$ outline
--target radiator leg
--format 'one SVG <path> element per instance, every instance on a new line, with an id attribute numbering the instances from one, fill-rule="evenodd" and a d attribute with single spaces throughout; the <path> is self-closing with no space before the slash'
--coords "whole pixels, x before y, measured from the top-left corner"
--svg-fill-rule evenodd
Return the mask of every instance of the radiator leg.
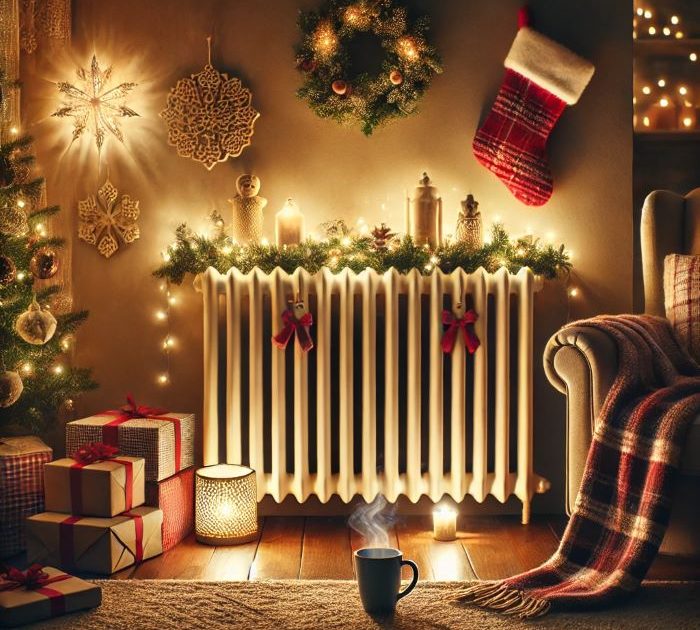
<path id="1" fill-rule="evenodd" d="M 522 514 L 521 521 L 522 525 L 528 525 L 530 521 L 531 515 L 531 503 L 529 499 L 523 501 Z"/>

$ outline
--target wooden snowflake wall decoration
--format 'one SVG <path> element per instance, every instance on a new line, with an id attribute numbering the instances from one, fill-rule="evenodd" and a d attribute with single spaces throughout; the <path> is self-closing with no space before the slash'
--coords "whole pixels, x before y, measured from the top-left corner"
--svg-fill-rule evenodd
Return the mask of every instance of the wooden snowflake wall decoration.
<path id="1" fill-rule="evenodd" d="M 107 258 L 111 257 L 118 249 L 121 241 L 125 244 L 131 243 L 138 239 L 140 234 L 137 222 L 140 213 L 139 201 L 133 199 L 128 195 L 123 195 L 120 200 L 118 191 L 108 179 L 98 191 L 97 196 L 92 195 L 78 204 L 79 222 L 78 234 L 80 239 L 88 243 L 96 246 L 100 254 Z"/>
<path id="2" fill-rule="evenodd" d="M 102 70 L 95 56 L 93 56 L 89 72 L 80 67 L 76 72 L 81 87 L 68 82 L 58 82 L 58 88 L 64 99 L 60 107 L 52 115 L 61 118 L 69 117 L 73 119 L 73 141 L 77 140 L 87 131 L 93 134 L 99 153 L 108 132 L 121 142 L 124 141 L 119 118 L 139 116 L 139 114 L 125 104 L 125 99 L 137 83 L 125 82 L 109 88 L 112 75 L 112 67 Z"/>
<path id="3" fill-rule="evenodd" d="M 226 161 L 230 157 L 238 157 L 251 142 L 254 124 L 260 114 L 251 106 L 252 94 L 238 78 L 231 78 L 215 69 L 211 63 L 211 44 L 209 39 L 209 61 L 201 72 L 179 80 L 169 93 L 166 107 L 160 114 L 168 127 L 168 143 L 176 148 L 178 155 L 199 161 L 210 171 L 217 163 Z"/>

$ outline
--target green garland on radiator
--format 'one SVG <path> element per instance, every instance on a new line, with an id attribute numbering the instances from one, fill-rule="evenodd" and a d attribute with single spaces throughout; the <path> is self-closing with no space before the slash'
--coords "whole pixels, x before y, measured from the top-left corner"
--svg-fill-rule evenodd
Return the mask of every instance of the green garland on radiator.
<path id="1" fill-rule="evenodd" d="M 417 268 L 422 274 L 428 274 L 437 268 L 448 274 L 459 267 L 470 273 L 481 267 L 491 273 L 504 265 L 512 274 L 524 267 L 528 267 L 536 274 L 549 279 L 568 274 L 572 266 L 569 255 L 564 246 L 545 245 L 531 235 L 512 239 L 501 224 L 493 224 L 488 241 L 480 248 L 472 248 L 461 242 L 447 243 L 432 251 L 415 244 L 410 237 L 393 237 L 379 245 L 373 236 L 354 233 L 341 219 L 324 224 L 326 236 L 323 240 L 308 239 L 298 246 L 279 248 L 273 245 L 261 244 L 239 245 L 224 233 L 223 223 L 218 215 L 213 215 L 216 229 L 214 235 L 196 234 L 183 223 L 176 229 L 176 239 L 163 254 L 164 261 L 154 272 L 155 276 L 177 284 L 182 282 L 186 274 L 199 274 L 211 266 L 223 273 L 234 267 L 245 273 L 256 267 L 268 274 L 277 267 L 290 274 L 300 267 L 313 274 L 324 266 L 336 273 L 347 267 L 358 273 L 369 267 L 381 274 L 392 268 L 403 274 Z"/>

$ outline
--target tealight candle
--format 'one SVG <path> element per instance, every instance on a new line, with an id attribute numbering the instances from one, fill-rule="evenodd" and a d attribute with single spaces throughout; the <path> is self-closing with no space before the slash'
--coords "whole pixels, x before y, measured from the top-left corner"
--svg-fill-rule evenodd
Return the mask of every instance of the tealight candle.
<path id="1" fill-rule="evenodd" d="M 296 203 L 291 198 L 286 201 L 284 206 L 276 215 L 276 224 L 275 228 L 276 242 L 277 247 L 281 248 L 285 245 L 298 245 L 304 240 L 304 217 Z"/>
<path id="2" fill-rule="evenodd" d="M 450 508 L 445 506 L 441 506 L 433 512 L 434 538 L 439 541 L 451 541 L 456 539 L 456 526 L 457 514 L 456 510 Z"/>

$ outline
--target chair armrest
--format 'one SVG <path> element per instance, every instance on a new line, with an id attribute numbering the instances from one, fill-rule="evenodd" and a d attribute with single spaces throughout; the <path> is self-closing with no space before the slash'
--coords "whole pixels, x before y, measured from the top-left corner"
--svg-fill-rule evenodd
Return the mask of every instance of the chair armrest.
<path id="1" fill-rule="evenodd" d="M 618 361 L 616 344 L 610 336 L 600 330 L 587 327 L 572 326 L 561 330 L 550 339 L 545 349 L 543 358 L 545 373 L 554 387 L 566 395 L 566 425 L 566 510 L 570 515 L 578 492 L 592 438 L 596 418 L 618 371 Z"/>

